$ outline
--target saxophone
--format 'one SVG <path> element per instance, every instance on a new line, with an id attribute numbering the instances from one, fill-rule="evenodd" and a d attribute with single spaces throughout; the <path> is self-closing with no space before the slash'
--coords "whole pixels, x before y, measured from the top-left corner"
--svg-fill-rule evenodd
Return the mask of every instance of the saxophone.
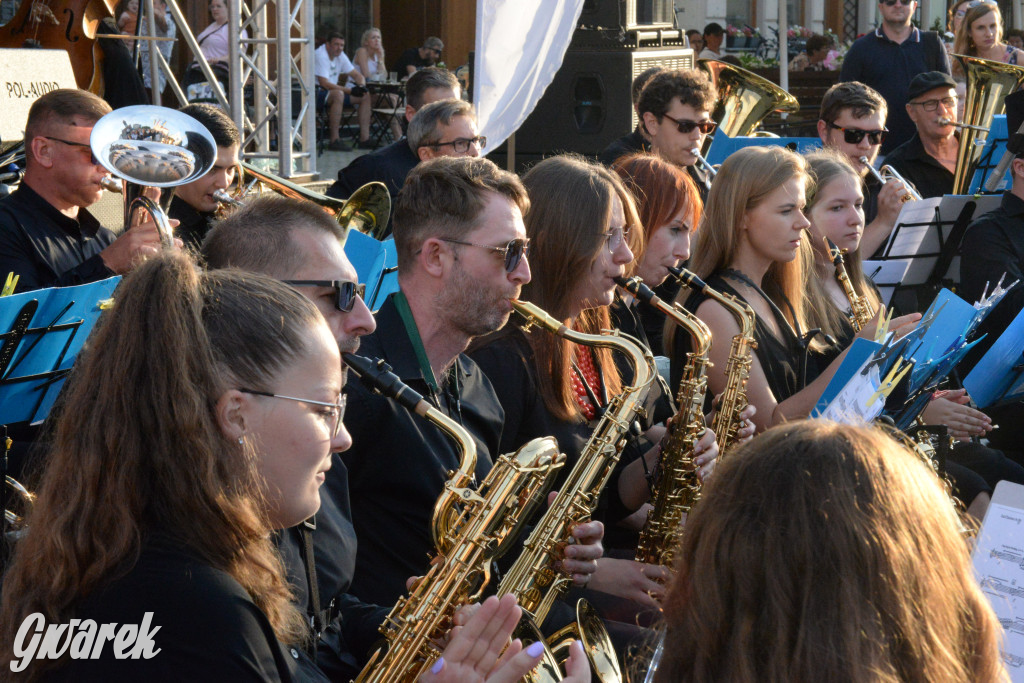
<path id="1" fill-rule="evenodd" d="M 712 342 L 710 330 L 701 320 L 677 303 L 669 304 L 660 298 L 638 278 L 616 278 L 617 284 L 635 297 L 656 308 L 689 333 L 693 341 L 694 351 L 688 354 L 686 364 L 676 397 L 678 411 L 668 423 L 668 432 L 661 443 L 661 453 L 652 496 L 653 507 L 641 532 L 635 557 L 637 561 L 671 567 L 680 536 L 683 519 L 699 497 L 701 484 L 693 461 L 694 445 L 704 430 L 703 407 L 707 383 L 708 353 Z"/>
<path id="2" fill-rule="evenodd" d="M 726 385 L 711 426 L 715 434 L 719 448 L 719 458 L 723 457 L 735 443 L 736 435 L 741 423 L 739 415 L 747 405 L 746 388 L 752 361 L 752 354 L 757 345 L 754 338 L 755 314 L 750 306 L 738 298 L 712 289 L 694 273 L 682 267 L 668 269 L 681 285 L 697 290 L 719 303 L 733 315 L 740 327 L 740 333 L 733 337 L 725 370 Z"/>
<path id="3" fill-rule="evenodd" d="M 458 442 L 462 453 L 459 469 L 452 473 L 434 511 L 434 531 L 445 535 L 436 539 L 438 551 L 428 571 L 407 596 L 399 599 L 379 629 L 387 642 L 386 648 L 375 652 L 356 680 L 360 683 L 414 681 L 431 666 L 441 653 L 435 642 L 451 628 L 451 619 L 456 608 L 477 599 L 489 579 L 490 562 L 504 552 L 538 504 L 545 499 L 556 470 L 564 464 L 565 455 L 559 453 L 554 438 L 536 438 L 511 455 L 501 456 L 478 489 L 468 488 L 476 458 L 475 442 L 463 427 L 436 409 L 394 375 L 383 361 L 345 353 L 344 360 L 370 388 L 395 400 L 410 410 L 434 423 Z"/>
<path id="4" fill-rule="evenodd" d="M 875 318 L 875 313 L 871 309 L 870 303 L 867 298 L 858 294 L 852 284 L 844 264 L 843 251 L 827 237 L 824 237 L 829 254 L 835 268 L 837 278 L 851 306 L 850 322 L 858 332 Z"/>
<path id="5" fill-rule="evenodd" d="M 588 520 L 619 458 L 626 434 L 642 402 L 644 391 L 655 376 L 653 357 L 637 343 L 615 333 L 597 335 L 581 333 L 570 329 L 534 304 L 513 300 L 513 308 L 526 319 L 525 331 L 536 325 L 573 342 L 615 349 L 627 355 L 635 371 L 634 385 L 626 387 L 612 399 L 564 484 L 524 544 L 524 550 L 499 584 L 497 595 L 513 593 L 526 613 L 523 621 L 530 625 L 542 623 L 555 600 L 567 591 L 572 582 L 571 578 L 556 566 L 562 550 L 571 540 L 572 527 Z M 600 620 L 585 619 L 581 636 L 600 679 L 606 682 L 623 679 L 617 661 Z"/>

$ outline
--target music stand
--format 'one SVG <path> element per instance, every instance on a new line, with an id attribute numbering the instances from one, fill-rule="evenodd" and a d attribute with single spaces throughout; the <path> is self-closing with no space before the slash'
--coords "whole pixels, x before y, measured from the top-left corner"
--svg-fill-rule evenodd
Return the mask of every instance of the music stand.
<path id="1" fill-rule="evenodd" d="M 822 143 L 819 137 L 755 137 L 739 136 L 732 138 L 719 131 L 714 135 L 711 144 L 705 157 L 711 165 L 717 165 L 721 163 L 731 154 L 741 148 L 753 146 L 783 146 L 803 155 L 821 147 Z"/>
<path id="2" fill-rule="evenodd" d="M 989 176 L 995 169 L 1006 150 L 1008 139 L 1007 119 L 1005 113 L 993 117 L 976 170 L 968 189 L 968 194 L 986 194 L 984 188 Z M 998 190 L 1009 189 L 1012 182 L 1008 169 L 999 183 Z"/>

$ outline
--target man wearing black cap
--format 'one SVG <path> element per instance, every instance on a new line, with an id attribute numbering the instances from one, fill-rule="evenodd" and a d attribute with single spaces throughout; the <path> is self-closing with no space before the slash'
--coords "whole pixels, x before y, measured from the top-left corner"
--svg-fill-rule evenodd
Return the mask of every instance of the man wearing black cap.
<path id="1" fill-rule="evenodd" d="M 959 141 L 956 134 L 957 128 L 951 123 L 956 120 L 957 110 L 956 84 L 948 74 L 936 71 L 930 71 L 915 76 L 909 87 L 906 111 L 918 130 L 912 138 L 895 149 L 884 160 L 916 187 L 923 198 L 937 197 L 952 193 Z M 944 120 L 950 123 L 939 123 Z"/>

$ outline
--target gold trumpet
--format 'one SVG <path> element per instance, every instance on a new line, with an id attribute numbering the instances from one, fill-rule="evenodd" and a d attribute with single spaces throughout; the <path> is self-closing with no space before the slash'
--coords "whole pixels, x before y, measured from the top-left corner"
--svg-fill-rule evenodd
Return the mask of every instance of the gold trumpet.
<path id="1" fill-rule="evenodd" d="M 884 184 L 891 180 L 895 180 L 903 184 L 905 189 L 905 193 L 901 199 L 904 203 L 908 201 L 920 201 L 922 197 L 919 192 L 890 165 L 884 165 L 879 169 L 875 169 L 866 156 L 861 156 L 858 160 L 863 164 L 879 183 Z"/>

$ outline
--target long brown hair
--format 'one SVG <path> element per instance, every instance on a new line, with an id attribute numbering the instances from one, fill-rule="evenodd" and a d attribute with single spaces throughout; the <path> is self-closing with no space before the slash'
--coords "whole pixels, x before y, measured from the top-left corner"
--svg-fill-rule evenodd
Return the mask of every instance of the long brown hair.
<path id="1" fill-rule="evenodd" d="M 575 320 L 569 315 L 574 303 L 571 298 L 576 283 L 587 274 L 605 246 L 605 233 L 610 223 L 613 197 L 620 199 L 629 233 L 627 242 L 634 253 L 642 249 L 643 235 L 633 200 L 616 175 L 603 167 L 576 156 L 565 155 L 549 158 L 537 164 L 522 178 L 530 197 L 530 209 L 524 219 L 527 234 L 531 241 L 530 261 L 532 280 L 522 288 L 522 298 L 539 306 L 570 327 L 582 332 L 596 334 L 611 327 L 607 306 L 585 309 Z M 548 334 L 530 334 L 529 340 L 535 354 L 541 395 L 548 410 L 561 420 L 582 419 L 570 381 L 573 344 L 557 336 Z M 596 364 L 602 372 L 609 396 L 621 391 L 621 379 L 609 349 L 595 349 Z"/>
<path id="2" fill-rule="evenodd" d="M 665 648 L 656 681 L 832 681 L 984 683 L 1007 679 L 999 657 L 1000 625 L 974 577 L 968 547 L 959 532 L 956 515 L 934 472 L 906 448 L 877 429 L 806 420 L 775 426 L 741 447 L 720 464 L 687 522 L 678 572 L 665 601 Z"/>
<path id="3" fill-rule="evenodd" d="M 836 271 L 830 259 L 822 255 L 823 245 L 814 243 L 813 276 L 808 278 L 806 314 L 808 325 L 834 337 L 842 337 L 846 313 L 834 301 L 825 288 L 824 283 L 830 278 L 836 278 Z M 806 194 L 807 203 L 805 213 L 810 220 L 810 211 L 821 198 L 823 190 L 833 181 L 844 176 L 851 178 L 858 186 L 861 182 L 859 175 L 842 153 L 827 147 L 807 155 L 807 161 L 814 181 L 808 184 Z M 844 255 L 845 269 L 857 294 L 867 298 L 873 310 L 877 310 L 881 301 L 875 289 L 868 284 L 864 274 L 860 249 Z"/>
<path id="4" fill-rule="evenodd" d="M 676 166 L 652 154 L 633 154 L 621 158 L 613 164 L 612 169 L 618 174 L 636 202 L 640 220 L 645 234 L 645 247 L 656 231 L 682 210 L 686 212 L 685 222 L 691 233 L 696 231 L 704 208 L 697 187 L 689 175 Z M 631 267 L 634 273 L 643 259 L 643 253 L 634 254 L 634 260 Z"/>
<path id="5" fill-rule="evenodd" d="M 978 56 L 978 50 L 970 34 L 971 24 L 975 21 L 991 12 L 995 12 L 1000 28 L 996 41 L 996 45 L 1003 42 L 1005 27 L 999 7 L 995 2 L 982 2 L 967 9 L 960 26 L 955 35 L 953 53 L 969 56 Z M 951 58 L 952 73 L 956 77 L 963 78 L 964 74 L 959 61 Z"/>
<path id="6" fill-rule="evenodd" d="M 298 293 L 264 276 L 229 270 L 201 273 L 187 255 L 167 254 L 141 265 L 117 288 L 115 308 L 101 319 L 66 386 L 66 400 L 54 429 L 52 446 L 25 537 L 18 542 L 4 585 L 0 615 L 0 650 L 10 657 L 16 631 L 27 615 L 40 611 L 50 623 L 67 623 L 79 601 L 132 569 L 149 534 L 167 535 L 214 568 L 227 572 L 242 585 L 284 642 L 300 642 L 305 632 L 302 617 L 294 607 L 279 556 L 272 545 L 254 446 L 225 437 L 218 425 L 214 406 L 225 388 L 243 386 L 266 391 L 279 372 L 307 352 L 309 332 L 323 320 L 313 305 Z"/>

